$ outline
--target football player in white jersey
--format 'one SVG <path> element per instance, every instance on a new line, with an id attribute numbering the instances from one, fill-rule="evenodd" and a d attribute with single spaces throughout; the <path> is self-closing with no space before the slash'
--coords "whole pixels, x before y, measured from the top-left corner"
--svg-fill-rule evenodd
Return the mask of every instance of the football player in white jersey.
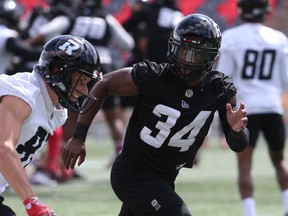
<path id="1" fill-rule="evenodd" d="M 0 75 L 0 193 L 4 192 L 8 185 L 14 190 L 25 206 L 28 216 L 49 216 L 54 215 L 53 210 L 41 202 L 34 192 L 29 183 L 23 168 L 27 166 L 32 160 L 34 156 L 42 150 L 48 139 L 55 129 L 64 124 L 67 118 L 67 108 L 72 109 L 80 113 L 90 108 L 83 104 L 82 108 L 80 105 L 83 98 L 88 98 L 95 101 L 95 97 L 89 94 L 89 88 L 100 79 L 99 72 L 100 60 L 97 52 L 89 42 L 82 38 L 68 35 L 63 35 L 53 38 L 45 44 L 38 63 L 35 66 L 32 72 L 23 72 L 12 75 Z M 12 216 L 16 215 L 11 208 L 3 204 L 4 198 L 0 194 L 0 216 Z"/>
<path id="2" fill-rule="evenodd" d="M 288 83 L 288 42 L 287 38 L 283 33 L 268 27 L 263 24 L 270 10 L 269 0 L 238 0 L 239 15 L 244 22 L 240 25 L 223 32 L 223 41 L 220 50 L 220 56 L 217 69 L 227 74 L 233 81 L 238 91 L 238 99 L 246 104 L 249 121 L 247 126 L 250 132 L 250 140 L 248 148 L 243 152 L 237 154 L 238 162 L 238 185 L 242 201 L 243 208 L 246 216 L 256 216 L 256 207 L 253 195 L 253 182 L 251 174 L 253 155 L 260 132 L 262 132 L 268 145 L 270 158 L 275 170 L 276 178 L 283 196 L 285 215 L 288 215 L 288 171 L 284 161 L 285 127 L 283 120 L 283 112 L 281 96 L 285 87 Z"/>

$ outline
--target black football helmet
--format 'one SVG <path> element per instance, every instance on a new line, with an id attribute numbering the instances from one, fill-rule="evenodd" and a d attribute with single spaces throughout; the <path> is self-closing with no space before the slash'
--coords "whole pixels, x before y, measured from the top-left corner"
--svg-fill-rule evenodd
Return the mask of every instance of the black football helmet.
<path id="1" fill-rule="evenodd" d="M 260 22 L 264 21 L 266 15 L 269 14 L 270 10 L 269 0 L 238 0 L 237 3 L 239 14 L 241 18 L 242 19 L 246 21 L 255 22 Z"/>
<path id="2" fill-rule="evenodd" d="M 168 50 L 167 55 L 169 59 L 173 65 L 172 70 L 177 76 L 184 80 L 191 81 L 199 80 L 209 71 L 210 71 L 218 56 L 220 45 L 221 47 L 221 32 L 219 26 L 209 17 L 205 15 L 201 14 L 191 14 L 186 16 L 180 21 L 171 34 L 168 44 Z"/>
<path id="3" fill-rule="evenodd" d="M 6 25 L 10 28 L 15 29 L 17 30 L 19 27 L 19 23 L 21 15 L 22 15 L 23 9 L 16 1 L 12 0 L 1 0 L 0 3 L 0 21 Z"/>
<path id="4" fill-rule="evenodd" d="M 70 108 L 80 113 L 82 113 L 90 108 L 85 107 L 89 100 L 85 100 L 85 105 L 81 103 L 87 98 L 96 102 L 96 98 L 90 94 L 86 94 L 78 91 L 71 85 L 72 79 L 72 74 L 77 72 L 81 74 L 78 81 L 84 76 L 89 77 L 91 80 L 88 87 L 91 89 L 95 83 L 101 79 L 101 73 L 99 72 L 100 66 L 100 59 L 98 53 L 88 41 L 82 38 L 69 35 L 61 35 L 53 38 L 45 44 L 38 63 L 34 68 L 34 71 L 40 74 L 46 82 L 59 97 L 59 101 L 63 107 Z M 76 101 L 69 98 L 75 91 L 81 95 Z"/>

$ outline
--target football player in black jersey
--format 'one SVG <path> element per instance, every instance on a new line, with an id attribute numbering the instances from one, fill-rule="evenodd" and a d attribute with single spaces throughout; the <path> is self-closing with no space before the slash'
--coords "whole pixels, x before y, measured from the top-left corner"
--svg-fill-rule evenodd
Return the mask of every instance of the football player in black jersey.
<path id="1" fill-rule="evenodd" d="M 147 60 L 140 62 L 129 68 L 124 68 L 104 75 L 103 80 L 97 83 L 91 91 L 94 96 L 98 99 L 94 108 L 79 117 L 72 137 L 64 148 L 63 157 L 66 168 L 74 168 L 78 159 L 78 166 L 84 162 L 86 153 L 85 148 L 85 140 L 89 126 L 104 101 L 110 94 L 125 95 L 137 95 L 136 104 L 128 124 L 122 152 L 115 160 L 111 171 L 111 182 L 114 192 L 123 203 L 119 215 L 124 216 L 136 215 L 147 216 L 157 215 L 170 216 L 187 216 L 192 215 L 183 201 L 175 191 L 174 183 L 181 167 L 192 167 L 194 158 L 208 132 L 215 112 L 218 111 L 228 144 L 233 151 L 240 152 L 246 148 L 248 141 L 248 131 L 246 127 L 248 121 L 243 102 L 237 109 L 236 98 L 236 89 L 230 79 L 223 73 L 211 69 L 218 56 L 218 52 L 221 44 L 221 33 L 217 24 L 208 16 L 201 14 L 190 14 L 183 18 L 174 29 L 168 43 L 168 57 L 171 62 L 158 64 Z"/>

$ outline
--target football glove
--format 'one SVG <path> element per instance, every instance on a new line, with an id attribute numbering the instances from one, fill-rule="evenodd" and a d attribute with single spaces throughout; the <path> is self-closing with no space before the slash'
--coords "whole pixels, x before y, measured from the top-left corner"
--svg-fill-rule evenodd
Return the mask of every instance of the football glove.
<path id="1" fill-rule="evenodd" d="M 25 207 L 26 211 L 29 216 L 56 216 L 56 215 L 52 209 L 51 209 L 46 205 L 41 202 L 37 196 L 33 196 L 23 201 L 23 203 Z"/>

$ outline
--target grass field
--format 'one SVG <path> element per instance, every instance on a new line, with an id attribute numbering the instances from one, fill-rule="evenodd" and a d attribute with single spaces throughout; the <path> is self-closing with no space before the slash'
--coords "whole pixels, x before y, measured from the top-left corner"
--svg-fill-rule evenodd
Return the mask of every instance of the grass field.
<path id="1" fill-rule="evenodd" d="M 236 183 L 236 177 L 237 175 L 235 154 L 230 149 L 224 149 L 219 146 L 217 137 L 209 140 L 209 145 L 202 150 L 201 160 L 199 165 L 192 169 L 183 169 L 178 178 L 176 186 L 176 190 L 182 197 L 188 205 L 194 216 L 239 216 L 243 215 L 241 204 Z M 87 143 L 87 149 L 88 153 L 85 163 L 76 170 L 85 177 L 85 180 L 74 180 L 57 186 L 53 188 L 38 186 L 34 186 L 37 194 L 43 202 L 47 203 L 54 209 L 58 216 L 117 216 L 121 203 L 114 194 L 110 186 L 109 179 L 110 170 L 105 166 L 112 154 L 112 145 L 110 139 L 89 139 Z M 260 140 L 254 159 L 254 163 L 253 174 L 255 182 L 255 193 L 258 215 L 263 216 L 283 216 L 283 210 L 281 197 L 267 153 L 266 146 Z M 7 204 L 13 208 L 18 216 L 24 216 L 25 212 L 22 203 L 12 191 L 7 191 L 4 196 Z"/>

